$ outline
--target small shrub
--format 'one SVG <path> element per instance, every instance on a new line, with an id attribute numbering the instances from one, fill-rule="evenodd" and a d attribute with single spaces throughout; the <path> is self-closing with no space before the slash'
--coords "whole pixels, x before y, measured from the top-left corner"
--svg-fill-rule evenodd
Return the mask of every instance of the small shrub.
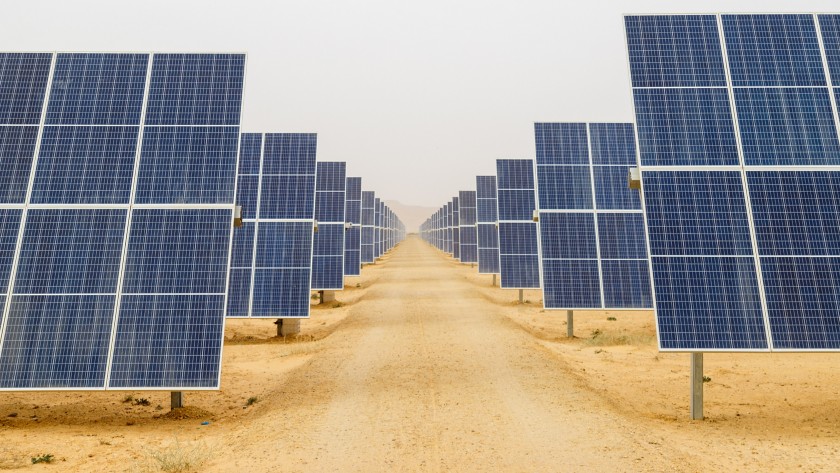
<path id="1" fill-rule="evenodd" d="M 711 381 L 711 378 L 707 376 L 703 376 L 703 383 L 707 383 Z"/>
<path id="2" fill-rule="evenodd" d="M 144 398 L 139 398 L 134 400 L 134 405 L 141 406 L 149 406 L 152 404 L 151 403 L 148 399 Z"/>
<path id="3" fill-rule="evenodd" d="M 613 317 L 611 316 L 606 318 L 608 319 L 606 320 L 611 321 L 615 321 L 617 320 L 616 317 Z"/>
<path id="4" fill-rule="evenodd" d="M 133 395 L 129 394 L 128 394 L 123 398 L 122 402 L 125 403 L 129 403 L 133 401 L 134 401 L 134 399 Z"/>
<path id="5" fill-rule="evenodd" d="M 259 401 L 258 397 L 254 396 L 252 396 L 248 398 L 246 402 L 246 406 L 251 406 L 253 405 Z"/>
<path id="6" fill-rule="evenodd" d="M 591 333 L 591 338 L 594 339 L 595 339 L 602 334 L 602 331 L 599 329 L 593 329 Z"/>
<path id="7" fill-rule="evenodd" d="M 55 457 L 51 454 L 42 454 L 42 455 L 34 457 L 31 458 L 31 460 L 32 464 L 45 463 L 49 464 L 53 462 Z"/>
<path id="8" fill-rule="evenodd" d="M 311 295 L 311 299 L 316 300 L 320 298 L 320 295 L 318 293 L 314 293 Z"/>

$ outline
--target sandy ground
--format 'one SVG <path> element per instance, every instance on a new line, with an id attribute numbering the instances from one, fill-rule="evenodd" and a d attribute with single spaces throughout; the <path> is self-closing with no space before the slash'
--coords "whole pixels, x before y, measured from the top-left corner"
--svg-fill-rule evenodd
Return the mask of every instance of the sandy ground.
<path id="1" fill-rule="evenodd" d="M 241 472 L 294 471 L 837 471 L 840 419 L 840 378 L 837 354 L 706 354 L 706 421 L 688 420 L 689 355 L 657 352 L 652 312 L 578 312 L 575 317 L 576 339 L 566 339 L 565 312 L 543 311 L 539 291 L 526 291 L 527 304 L 517 304 L 517 293 L 490 286 L 492 278 L 457 262 L 413 237 L 351 280 L 336 302 L 316 308 L 297 339 L 277 339 L 272 321 L 228 321 L 221 391 L 184 393 L 187 408 L 169 413 L 167 392 L 0 393 L 0 470 L 53 471 L 232 471 Z M 53 464 L 32 464 L 31 457 L 53 454 Z"/>

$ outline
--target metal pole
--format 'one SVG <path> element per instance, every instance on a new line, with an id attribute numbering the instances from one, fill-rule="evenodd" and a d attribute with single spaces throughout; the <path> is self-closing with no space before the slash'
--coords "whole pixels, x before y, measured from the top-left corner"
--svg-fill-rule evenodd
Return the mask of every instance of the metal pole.
<path id="1" fill-rule="evenodd" d="M 496 276 L 497 276 L 494 272 L 492 282 L 492 286 L 496 286 Z"/>
<path id="2" fill-rule="evenodd" d="M 700 352 L 691 353 L 691 374 L 690 378 L 691 392 L 691 397 L 690 414 L 692 420 L 700 420 L 704 419 L 703 408 L 703 353 Z"/>
<path id="3" fill-rule="evenodd" d="M 519 303 L 521 304 L 524 302 L 523 289 L 519 289 Z"/>
<path id="4" fill-rule="evenodd" d="M 574 331 L 573 314 L 573 310 L 567 310 L 567 337 L 570 338 L 574 338 Z"/>
<path id="5" fill-rule="evenodd" d="M 183 408 L 183 393 L 181 392 L 171 392 L 171 409 Z"/>
<path id="6" fill-rule="evenodd" d="M 276 334 L 278 337 L 282 337 L 283 333 L 282 329 L 283 319 L 278 319 L 275 321 L 276 329 Z"/>

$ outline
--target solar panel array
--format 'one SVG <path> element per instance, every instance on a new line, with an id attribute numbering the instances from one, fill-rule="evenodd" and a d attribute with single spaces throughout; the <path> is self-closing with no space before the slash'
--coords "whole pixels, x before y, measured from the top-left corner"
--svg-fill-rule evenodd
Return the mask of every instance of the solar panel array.
<path id="1" fill-rule="evenodd" d="M 309 316 L 309 300 L 313 261 L 313 235 L 315 203 L 317 134 L 308 133 L 243 133 L 240 153 L 239 184 L 237 191 L 237 202 L 242 208 L 243 225 L 234 232 L 227 317 L 279 318 L 301 318 Z"/>
<path id="2" fill-rule="evenodd" d="M 458 199 L 459 205 L 459 237 L 460 259 L 462 263 L 476 263 L 478 259 L 477 232 L 476 225 L 476 191 L 460 191 Z"/>
<path id="3" fill-rule="evenodd" d="M 345 219 L 347 223 L 347 227 L 345 233 L 345 243 L 344 276 L 359 276 L 361 273 L 361 221 L 362 181 L 362 177 L 348 177 L 346 180 L 346 196 Z"/>
<path id="4" fill-rule="evenodd" d="M 539 224 L 544 307 L 552 309 L 623 308 L 652 308 L 649 266 L 644 235 L 644 221 L 639 194 L 628 186 L 629 168 L 636 166 L 636 151 L 633 125 L 628 123 L 535 123 Z"/>
<path id="5" fill-rule="evenodd" d="M 660 349 L 685 351 L 740 350 L 758 351 L 781 350 L 814 351 L 840 349 L 840 293 L 837 289 L 840 279 L 838 221 L 840 178 L 840 120 L 837 103 L 840 98 L 840 15 L 680 15 L 626 16 L 625 22 L 639 144 L 642 184 Z"/>
<path id="6" fill-rule="evenodd" d="M 499 239 L 497 223 L 497 192 L 495 176 L 476 176 L 477 235 L 478 267 L 480 274 L 499 274 Z"/>
<path id="7" fill-rule="evenodd" d="M 533 214 L 536 209 L 533 160 L 529 159 L 498 159 L 497 164 L 497 189 L 500 266 L 500 287 L 507 289 L 527 289 L 540 287 L 538 238 L 537 233 L 537 224 L 533 220 Z"/>
<path id="8" fill-rule="evenodd" d="M 314 236 L 312 268 L 312 290 L 343 290 L 344 284 L 345 205 L 346 179 L 346 162 L 318 162 L 316 166 L 315 213 L 317 230 Z"/>
<path id="9" fill-rule="evenodd" d="M 243 54 L 0 53 L 0 259 L 3 313 L 0 328 L 0 389 L 216 389 L 219 385 L 224 309 L 233 215 L 240 113 L 245 63 Z"/>

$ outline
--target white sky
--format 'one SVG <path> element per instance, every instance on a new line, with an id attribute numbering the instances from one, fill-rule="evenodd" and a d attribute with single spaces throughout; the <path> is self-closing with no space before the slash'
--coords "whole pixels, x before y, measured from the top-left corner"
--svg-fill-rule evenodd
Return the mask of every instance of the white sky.
<path id="1" fill-rule="evenodd" d="M 290 132 L 318 132 L 318 160 L 348 161 L 348 174 L 362 176 L 364 190 L 375 190 L 381 198 L 437 208 L 460 190 L 474 189 L 476 174 L 495 174 L 495 158 L 534 156 L 533 122 L 538 121 L 631 121 L 633 117 L 622 22 L 623 13 L 764 12 L 840 12 L 839 1 L 609 1 L 511 0 L 504 1 L 388 0 L 213 1 L 147 0 L 57 1 L 5 0 L 0 21 L 0 49 L 8 51 L 243 51 L 249 53 L 242 126 L 243 131 Z"/>

